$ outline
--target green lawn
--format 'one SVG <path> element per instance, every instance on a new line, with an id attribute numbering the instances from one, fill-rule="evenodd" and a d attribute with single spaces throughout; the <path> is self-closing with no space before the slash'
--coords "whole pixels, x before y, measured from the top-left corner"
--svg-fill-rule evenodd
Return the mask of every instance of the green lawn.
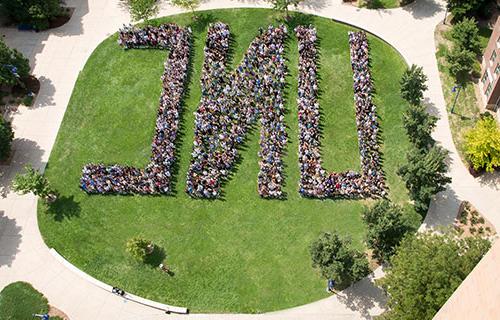
<path id="1" fill-rule="evenodd" d="M 35 313 L 43 314 L 48 312 L 48 302 L 46 298 L 29 284 L 24 282 L 16 282 L 8 285 L 0 292 L 0 320 L 30 320 L 35 318 L 31 315 Z"/>
<path id="2" fill-rule="evenodd" d="M 390 9 L 400 7 L 400 0 L 359 0 L 359 3 L 360 7 L 365 7 L 371 9 Z"/>
<path id="3" fill-rule="evenodd" d="M 323 157 L 326 168 L 333 170 L 360 169 L 347 32 L 353 28 L 324 18 L 298 14 L 290 22 L 287 56 L 289 60 L 286 121 L 290 138 L 285 155 L 287 200 L 262 200 L 257 192 L 258 157 L 258 129 L 252 130 L 242 151 L 243 158 L 225 188 L 224 199 L 215 201 L 193 200 L 184 193 L 185 181 L 193 139 L 194 113 L 200 98 L 200 75 L 207 24 L 212 21 L 220 20 L 230 25 L 234 42 L 233 67 L 240 61 L 249 44 L 258 33 L 258 27 L 277 22 L 274 11 L 263 9 L 232 9 L 201 12 L 195 24 L 188 14 L 159 19 L 184 25 L 191 24 L 194 32 L 193 68 L 183 118 L 182 138 L 178 146 L 179 164 L 175 195 L 159 197 L 149 196 L 88 196 L 78 188 L 82 166 L 90 161 L 125 164 L 144 167 L 148 161 L 160 91 L 162 68 L 167 52 L 152 50 L 123 50 L 116 44 L 116 34 L 101 43 L 89 59 L 76 84 L 46 171 L 48 178 L 62 196 L 50 211 L 39 205 L 39 225 L 47 245 L 55 248 L 70 261 L 94 277 L 150 299 L 187 307 L 194 312 L 263 312 L 300 305 L 326 297 L 325 283 L 311 266 L 308 246 L 322 231 L 333 230 L 351 236 L 356 247 L 362 249 L 365 229 L 360 214 L 369 201 L 325 200 L 304 199 L 298 194 L 297 113 L 296 103 L 298 50 L 292 27 L 298 23 L 316 25 L 321 42 L 321 102 L 323 114 Z M 397 52 L 380 39 L 370 36 L 373 75 L 377 92 L 375 98 L 381 120 L 384 164 L 391 197 L 395 202 L 406 204 L 408 199 L 404 184 L 396 174 L 396 168 L 405 161 L 405 153 L 409 146 L 402 124 L 401 115 L 407 105 L 399 96 L 399 80 L 406 66 Z M 167 262 L 176 274 L 170 278 L 151 265 L 137 263 L 125 253 L 126 240 L 140 234 L 148 238 L 165 250 Z"/>

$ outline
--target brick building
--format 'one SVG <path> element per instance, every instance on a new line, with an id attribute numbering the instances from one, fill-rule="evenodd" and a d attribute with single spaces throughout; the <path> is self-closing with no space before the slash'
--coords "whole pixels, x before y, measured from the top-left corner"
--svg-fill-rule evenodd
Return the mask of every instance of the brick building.
<path id="1" fill-rule="evenodd" d="M 481 76 L 480 83 L 481 95 L 483 99 L 483 102 L 487 109 L 500 112 L 500 68 L 500 17 L 498 17 L 487 47 L 484 52 L 481 67 Z"/>

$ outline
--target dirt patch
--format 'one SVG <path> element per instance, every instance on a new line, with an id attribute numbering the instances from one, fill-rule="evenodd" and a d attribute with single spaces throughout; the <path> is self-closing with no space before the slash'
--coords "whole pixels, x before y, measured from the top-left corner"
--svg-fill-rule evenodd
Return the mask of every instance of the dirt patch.
<path id="1" fill-rule="evenodd" d="M 56 316 L 64 320 L 69 320 L 69 317 L 63 312 L 57 308 L 51 305 L 49 305 L 49 311 L 48 313 L 50 317 L 56 317 Z"/>
<path id="2" fill-rule="evenodd" d="M 490 237 L 495 235 L 496 231 L 493 225 L 486 219 L 482 216 L 472 204 L 467 201 L 463 201 L 460 206 L 457 217 L 454 222 L 454 227 L 459 233 L 461 238 L 479 235 L 485 237 Z"/>

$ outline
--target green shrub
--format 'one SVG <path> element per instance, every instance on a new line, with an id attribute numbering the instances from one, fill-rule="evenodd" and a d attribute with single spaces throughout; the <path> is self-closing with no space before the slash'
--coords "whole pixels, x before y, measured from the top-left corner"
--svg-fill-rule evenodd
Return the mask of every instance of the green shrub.
<path id="1" fill-rule="evenodd" d="M 30 71 L 29 61 L 20 52 L 15 49 L 10 49 L 0 37 L 0 85 L 14 85 L 19 83 L 20 79 L 24 78 L 28 76 Z"/>
<path id="2" fill-rule="evenodd" d="M 15 21 L 19 23 L 28 23 L 33 25 L 40 30 L 48 29 L 50 19 L 61 14 L 62 9 L 59 0 L 0 0 L 2 10 Z"/>
<path id="3" fill-rule="evenodd" d="M 489 172 L 493 172 L 495 167 L 500 167 L 500 129 L 496 121 L 493 117 L 484 117 L 475 124 L 474 128 L 470 129 L 465 135 L 465 150 L 466 156 L 476 170 L 480 169 L 484 169 Z"/>
<path id="4" fill-rule="evenodd" d="M 320 269 L 322 276 L 328 279 L 334 279 L 337 284 L 341 287 L 346 287 L 350 284 L 366 276 L 369 272 L 368 262 L 364 254 L 352 248 L 351 242 L 349 238 L 342 238 L 336 233 L 325 232 L 316 240 L 310 245 L 310 252 L 312 259 L 312 266 Z"/>
<path id="5" fill-rule="evenodd" d="M 140 261 L 144 261 L 148 254 L 148 247 L 152 245 L 152 242 L 143 238 L 143 237 L 138 236 L 140 237 L 135 237 L 128 240 L 126 244 L 126 251 L 130 254 L 136 259 Z"/>
<path id="6" fill-rule="evenodd" d="M 11 123 L 7 121 L 1 116 L 0 117 L 0 160 L 4 160 L 8 158 L 11 152 L 11 145 L 14 137 L 14 133 L 12 129 Z"/>
<path id="7" fill-rule="evenodd" d="M 451 31 L 451 36 L 456 46 L 478 54 L 481 52 L 481 45 L 479 35 L 479 30 L 477 26 L 476 20 L 473 18 L 466 18 L 458 23 L 454 25 Z"/>
<path id="8" fill-rule="evenodd" d="M 23 194 L 29 193 L 31 192 L 35 195 L 45 200 L 48 200 L 55 197 L 55 192 L 50 186 L 48 181 L 40 171 L 35 169 L 29 164 L 25 166 L 25 174 L 16 174 L 13 181 L 12 186 L 14 191 Z"/>

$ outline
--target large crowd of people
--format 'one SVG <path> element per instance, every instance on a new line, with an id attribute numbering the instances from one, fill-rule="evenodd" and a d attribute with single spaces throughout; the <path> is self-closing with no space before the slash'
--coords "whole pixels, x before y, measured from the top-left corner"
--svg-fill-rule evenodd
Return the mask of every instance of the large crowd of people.
<path id="1" fill-rule="evenodd" d="M 230 32 L 228 26 L 220 22 L 210 25 L 204 51 L 205 57 L 201 77 L 202 97 L 198 109 L 195 113 L 195 136 L 191 162 L 187 176 L 187 193 L 194 197 L 205 198 L 216 198 L 220 196 L 222 183 L 227 177 L 234 166 L 238 155 L 237 147 L 243 142 L 246 134 L 251 125 L 259 115 L 261 124 L 259 161 L 260 169 L 258 176 L 258 193 L 265 198 L 278 198 L 282 196 L 282 152 L 287 140 L 285 130 L 283 96 L 286 71 L 284 53 L 284 46 L 287 30 L 285 26 L 274 27 L 270 25 L 267 30 L 261 29 L 260 34 L 250 45 L 241 63 L 234 72 L 226 73 L 226 61 L 228 56 Z"/>
<path id="2" fill-rule="evenodd" d="M 249 46 L 240 65 L 232 72 L 225 71 L 230 48 L 230 29 L 225 23 L 217 22 L 209 26 L 204 53 L 205 57 L 201 77 L 202 98 L 195 114 L 195 127 L 192 157 L 187 176 L 186 192 L 194 198 L 218 198 L 221 193 L 221 185 L 231 172 L 238 157 L 238 146 L 242 144 L 249 129 L 259 116 L 261 125 L 259 158 L 258 191 L 262 198 L 282 198 L 283 170 L 282 156 L 287 140 L 284 121 L 284 94 L 286 70 L 284 53 L 287 30 L 285 26 L 261 28 L 260 33 Z M 380 161 L 376 108 L 372 100 L 373 85 L 370 74 L 368 41 L 364 32 L 349 32 L 350 53 L 354 84 L 354 97 L 361 165 L 361 172 L 328 173 L 322 166 L 320 150 L 320 109 L 318 99 L 317 61 L 318 55 L 316 29 L 312 26 L 300 26 L 295 28 L 299 49 L 298 109 L 299 137 L 300 193 L 304 196 L 317 198 L 336 197 L 354 198 L 385 195 L 385 183 Z M 189 63 L 191 32 L 190 28 L 181 28 L 174 24 L 165 24 L 158 27 L 146 27 L 142 29 L 126 26 L 120 30 L 118 43 L 126 49 L 139 48 L 169 49 L 169 53 L 161 79 L 163 88 L 160 100 L 153 140 L 151 161 L 145 169 L 117 165 L 89 164 L 82 169 L 81 188 L 88 193 L 153 194 L 171 192 L 171 172 L 175 159 L 175 144 L 178 132 L 181 105 Z"/>
<path id="3" fill-rule="evenodd" d="M 131 26 L 126 26 L 119 31 L 119 44 L 127 49 L 140 48 L 169 49 L 169 54 L 164 66 L 164 72 L 161 78 L 162 82 L 162 89 L 152 145 L 152 155 L 149 163 L 145 169 L 140 169 L 126 166 L 97 164 L 89 164 L 83 167 L 80 183 L 81 188 L 88 193 L 114 193 L 127 194 L 131 193 L 146 194 L 169 193 L 171 189 L 171 172 L 175 159 L 175 142 L 178 134 L 180 109 L 187 75 L 189 61 L 191 40 L 191 30 L 187 28 L 181 28 L 174 24 L 165 24 L 158 27 L 146 27 L 142 29 L 137 29 Z"/>
<path id="4" fill-rule="evenodd" d="M 316 29 L 312 26 L 298 26 L 295 30 L 298 39 L 299 53 L 299 78 L 297 102 L 298 106 L 299 136 L 300 193 L 304 196 L 318 198 L 336 197 L 353 198 L 376 196 L 385 196 L 385 187 L 383 173 L 381 169 L 378 140 L 378 124 L 375 106 L 372 101 L 372 84 L 369 67 L 369 54 L 367 38 L 365 32 L 349 32 L 349 38 L 351 62 L 353 72 L 355 109 L 362 173 L 350 171 L 338 173 L 329 173 L 322 166 L 320 150 L 320 131 L 319 127 L 320 109 L 318 98 L 317 60 L 318 52 L 316 47 L 317 39 Z"/>

